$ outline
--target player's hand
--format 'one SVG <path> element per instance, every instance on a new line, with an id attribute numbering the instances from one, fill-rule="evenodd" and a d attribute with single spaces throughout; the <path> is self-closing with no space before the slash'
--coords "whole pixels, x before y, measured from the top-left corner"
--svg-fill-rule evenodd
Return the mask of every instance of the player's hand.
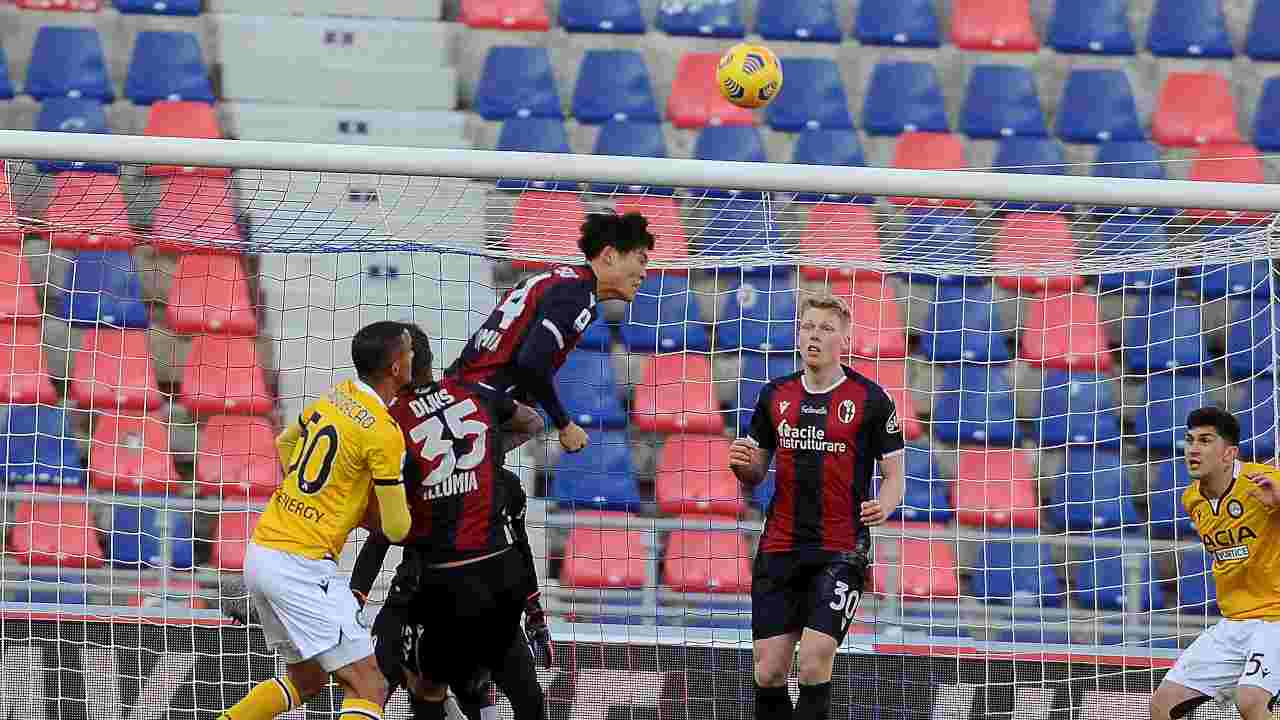
<path id="1" fill-rule="evenodd" d="M 884 523 L 887 518 L 887 514 L 878 500 L 873 500 L 861 502 L 861 508 L 860 519 L 863 525 L 870 527 L 878 526 Z"/>
<path id="2" fill-rule="evenodd" d="M 1269 508 L 1280 507 L 1280 490 L 1271 476 L 1266 473 L 1245 473 L 1245 478 L 1253 482 L 1256 486 L 1247 493 Z"/>
<path id="3" fill-rule="evenodd" d="M 559 439 L 561 444 L 565 451 L 572 453 L 579 452 L 587 446 L 588 442 L 587 432 L 575 423 L 571 422 L 566 426 L 559 430 Z"/>
<path id="4" fill-rule="evenodd" d="M 247 625 L 257 622 L 257 615 L 246 589 L 242 582 L 237 580 L 224 584 L 220 594 L 219 605 L 220 611 L 237 625 Z"/>
<path id="5" fill-rule="evenodd" d="M 554 664 L 555 658 L 554 647 L 544 611 L 540 603 L 540 593 L 535 593 L 526 600 L 525 607 L 525 632 L 536 661 L 549 670 Z"/>
<path id="6" fill-rule="evenodd" d="M 747 468 L 751 467 L 757 463 L 759 448 L 747 439 L 737 439 L 729 446 L 728 459 L 730 468 Z"/>

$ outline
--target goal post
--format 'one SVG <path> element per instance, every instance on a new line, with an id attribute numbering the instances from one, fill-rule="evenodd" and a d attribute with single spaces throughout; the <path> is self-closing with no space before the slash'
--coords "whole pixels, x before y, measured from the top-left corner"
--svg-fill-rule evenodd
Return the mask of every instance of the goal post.
<path id="1" fill-rule="evenodd" d="M 281 478 L 272 437 L 311 400 L 350 373 L 349 341 L 360 325 L 384 319 L 418 322 L 431 336 L 437 371 L 449 364 L 509 287 L 560 262 L 578 263 L 577 228 L 590 211 L 643 212 L 658 239 L 650 275 L 631 308 L 608 301 L 558 378 L 567 409 L 592 435 L 587 452 L 564 456 L 550 434 L 509 457 L 531 496 L 529 524 L 560 662 L 542 675 L 558 719 L 636 711 L 750 718 L 750 563 L 773 487 L 739 488 L 725 466 L 725 447 L 744 432 L 764 382 L 797 369 L 796 306 L 807 292 L 833 292 L 854 310 L 847 362 L 893 396 L 907 442 L 907 497 L 891 522 L 875 531 L 874 570 L 836 669 L 835 712 L 941 717 L 1098 712 L 1145 718 L 1141 696 L 1203 627 L 1217 619 L 1210 562 L 1180 506 L 1182 425 L 1190 408 L 1218 404 L 1242 420 L 1244 457 L 1271 463 L 1280 437 L 1276 398 L 1277 194 L 1270 184 L 1094 177 L 1096 165 L 1038 168 L 1050 174 L 920 170 L 0 131 L 0 157 L 8 159 L 0 217 L 0 465 L 5 475 L 0 607 L 3 707 L 142 718 L 214 714 L 277 667 L 258 630 L 228 627 L 220 610 L 245 603 L 237 577 L 252 522 Z M 1264 162 L 1227 151 L 1204 162 Z M 348 570 L 363 534 L 355 533 L 342 560 Z M 384 595 L 394 555 L 374 593 Z M 330 695 L 308 711 L 332 709 Z"/>

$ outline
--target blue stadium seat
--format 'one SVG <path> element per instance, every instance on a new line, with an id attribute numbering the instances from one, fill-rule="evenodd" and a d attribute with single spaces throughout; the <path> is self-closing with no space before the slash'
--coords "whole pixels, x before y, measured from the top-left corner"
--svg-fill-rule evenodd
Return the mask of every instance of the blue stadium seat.
<path id="1" fill-rule="evenodd" d="M 671 3 L 659 3 L 656 21 L 657 28 L 671 35 L 682 36 L 696 36 L 726 38 L 742 38 L 746 34 L 739 0 L 712 0 L 711 2 Z"/>
<path id="2" fill-rule="evenodd" d="M 974 279 L 960 285 L 939 283 L 921 338 L 921 349 L 925 357 L 934 362 L 965 360 L 977 362 L 1009 362 L 1012 358 L 1006 337 L 997 331 L 998 323 L 991 282 Z"/>
<path id="3" fill-rule="evenodd" d="M 946 443 L 988 445 L 993 448 L 1009 448 L 1021 440 L 1023 434 L 1016 421 L 1011 378 L 1008 366 L 961 363 L 945 366 L 942 380 L 935 394 L 932 420 L 935 437 Z"/>
<path id="4" fill-rule="evenodd" d="M 1201 379 L 1194 375 L 1181 375 L 1165 372 L 1149 376 L 1146 385 L 1146 402 L 1137 412 L 1134 425 L 1137 442 L 1153 450 L 1181 451 L 1185 445 L 1185 419 L 1190 412 L 1207 404 Z"/>
<path id="5" fill-rule="evenodd" d="M 766 352 L 790 350 L 795 349 L 797 292 L 794 275 L 776 275 L 745 280 L 731 291 L 716 327 L 717 350 L 730 350 L 738 348 Z"/>
<path id="6" fill-rule="evenodd" d="M 1249 25 L 1245 50 L 1249 57 L 1259 61 L 1273 61 L 1280 60 L 1280 39 L 1275 30 L 1280 24 L 1280 0 L 1256 0 L 1253 4 L 1253 14 Z"/>
<path id="7" fill-rule="evenodd" d="M 175 511 L 165 512 L 154 508 L 125 505 L 118 505 L 113 508 L 109 539 L 108 554 L 113 563 L 132 567 L 153 568 L 169 567 L 182 570 L 189 569 L 193 566 L 193 553 L 194 537 L 191 515 Z M 166 540 L 169 546 L 170 560 L 166 562 L 164 553 Z"/>
<path id="8" fill-rule="evenodd" d="M 937 73 L 932 64 L 919 62 L 881 62 L 873 70 L 864 99 L 862 125 L 866 132 L 875 135 L 896 135 L 905 131 L 949 132 L 949 125 L 942 92 Z"/>
<path id="9" fill-rule="evenodd" d="M 928 522 L 945 524 L 953 519 L 955 512 L 950 495 L 950 483 L 942 474 L 938 461 L 926 447 L 908 445 L 905 451 L 905 491 L 902 503 L 891 515 L 890 519 L 911 522 Z M 875 482 L 879 482 L 878 474 Z"/>
<path id="10" fill-rule="evenodd" d="M 1070 443 L 1088 443 L 1097 448 L 1119 450 L 1121 441 L 1121 429 L 1120 408 L 1110 383 L 1105 376 L 1087 373 L 1070 373 L 1060 370 L 1046 372 L 1043 382 L 1041 409 L 1038 421 L 1039 444 L 1042 448 L 1064 446 Z"/>
<path id="11" fill-rule="evenodd" d="M 695 142 L 694 157 L 700 160 L 743 162 L 767 162 L 767 155 L 763 137 L 757 128 L 749 126 L 708 126 L 700 131 Z M 764 197 L 763 193 L 756 191 L 743 191 L 714 188 L 689 191 L 699 200 L 707 198 L 721 199 L 734 198 L 741 200 L 759 200 Z"/>
<path id="12" fill-rule="evenodd" d="M 799 132 L 793 147 L 792 162 L 799 164 L 860 167 L 866 165 L 864 151 L 856 131 L 851 129 L 811 129 Z M 852 202 L 871 205 L 874 201 L 872 196 L 859 195 L 808 193 L 797 193 L 795 200 L 802 203 L 831 202 Z"/>
<path id="13" fill-rule="evenodd" d="M 933 264 L 955 266 L 970 262 L 978 251 L 977 236 L 977 221 L 970 215 L 961 211 L 920 208 L 908 208 L 905 218 L 905 228 L 892 256 L 893 262 L 923 267 Z M 957 274 L 932 275 L 926 272 L 912 272 L 907 275 L 912 282 L 941 282 L 947 284 L 960 284 L 965 282 L 965 276 Z"/>
<path id="14" fill-rule="evenodd" d="M 10 77 L 6 53 L 0 47 L 0 99 L 9 100 L 15 98 L 15 91 Z"/>
<path id="15" fill-rule="evenodd" d="M 1068 76 L 1058 107 L 1056 135 L 1064 141 L 1084 143 L 1118 141 L 1140 141 L 1146 138 L 1138 118 L 1136 103 L 1127 75 L 1121 69 L 1076 69 Z"/>
<path id="16" fill-rule="evenodd" d="M 588 446 L 578 453 L 561 453 L 551 483 L 551 500 L 578 510 L 610 510 L 635 511 L 641 501 L 638 485 L 632 472 L 632 457 L 630 441 L 625 431 L 603 431 L 590 430 Z"/>
<path id="17" fill-rule="evenodd" d="M 1136 506 L 1126 480 L 1119 452 L 1077 446 L 1067 450 L 1064 471 L 1054 478 L 1052 501 L 1047 509 L 1048 515 L 1055 527 L 1072 531 L 1131 527 L 1139 522 Z"/>
<path id="18" fill-rule="evenodd" d="M 763 198 L 747 196 L 728 200 L 706 200 L 698 203 L 697 213 L 706 220 L 706 225 L 700 234 L 690 239 L 691 251 L 702 256 L 729 258 L 732 264 L 738 264 L 738 270 L 748 274 L 772 273 L 771 266 L 767 264 L 755 265 L 745 264 L 743 256 L 771 254 L 773 245 L 777 240 L 778 228 L 772 214 L 771 202 Z"/>
<path id="19" fill-rule="evenodd" d="M 1190 538 L 1196 537 L 1194 526 L 1182 503 L 1182 494 L 1191 482 L 1188 469 L 1182 456 L 1155 463 L 1155 469 L 1147 499 L 1148 515 L 1151 537 L 1161 539 Z"/>
<path id="20" fill-rule="evenodd" d="M 586 51 L 581 62 L 572 102 L 572 114 L 580 123 L 597 124 L 612 120 L 658 123 L 662 120 L 657 110 L 649 75 L 642 55 L 636 50 L 607 50 L 595 49 Z"/>
<path id="21" fill-rule="evenodd" d="M 1065 175 L 1066 162 L 1063 148 L 1057 140 L 1049 138 L 1027 137 L 1009 137 L 999 140 L 993 166 L 999 172 L 1038 175 Z M 1036 212 L 1067 212 L 1071 205 L 1054 203 L 1034 203 L 1006 201 L 998 204 L 998 209 L 1013 211 L 1029 210 Z"/>
<path id="22" fill-rule="evenodd" d="M 143 31 L 137 34 L 125 86 L 125 95 L 136 104 L 147 105 L 160 100 L 176 100 L 199 101 L 211 103 L 216 100 L 210 81 L 208 68 L 204 62 L 197 34 L 185 32 Z"/>
<path id="23" fill-rule="evenodd" d="M 1180 369 L 1195 370 L 1208 359 L 1203 336 L 1199 305 L 1190 299 L 1170 294 L 1148 293 L 1140 297 L 1137 307 L 1124 321 L 1123 340 L 1125 366 L 1131 371 L 1138 374 Z"/>
<path id="24" fill-rule="evenodd" d="M 1061 607 L 1064 602 L 1064 594 L 1054 570 L 1050 546 L 1039 543 L 1032 532 L 991 530 L 985 542 L 980 545 L 977 566 L 970 575 L 972 593 L 977 599 L 992 603 L 1039 607 Z"/>
<path id="25" fill-rule="evenodd" d="M 1270 262 L 1261 260 L 1234 263 L 1223 265 L 1207 265 L 1196 269 L 1200 294 L 1205 301 L 1229 296 L 1233 299 L 1248 297 L 1263 299 L 1271 297 L 1271 274 L 1273 270 Z M 1208 247 L 1225 248 L 1233 246 L 1244 250 L 1246 245 L 1256 241 L 1254 229 L 1247 225 L 1208 226 L 1202 240 Z M 1235 240 L 1241 236 L 1245 236 L 1244 240 Z"/>
<path id="26" fill-rule="evenodd" d="M 767 122 L 775 130 L 793 132 L 805 129 L 836 128 L 853 129 L 853 123 L 846 94 L 837 64 L 828 58 L 787 57 L 780 60 L 786 80 L 778 96 L 766 109 Z"/>
<path id="27" fill-rule="evenodd" d="M 1254 116 L 1254 144 L 1260 149 L 1266 151 L 1280 150 L 1280 76 L 1274 76 L 1269 78 L 1263 83 L 1261 92 Z M 1280 3 L 1275 4 L 1280 8 Z"/>
<path id="28" fill-rule="evenodd" d="M 186 16 L 196 16 L 200 14 L 201 8 L 201 0 L 114 0 L 115 7 L 121 14 L 144 14 Z"/>
<path id="29" fill-rule="evenodd" d="M 1135 55 L 1136 47 L 1129 27 L 1128 12 L 1129 0 L 1094 0 L 1088 3 L 1056 2 L 1048 31 L 1048 43 L 1057 51 L 1063 53 L 1086 53 L 1116 55 Z"/>
<path id="30" fill-rule="evenodd" d="M 26 76 L 25 92 L 38 100 L 60 97 L 85 98 L 110 103 L 114 98 L 114 90 L 108 72 L 98 32 L 91 28 L 59 27 L 45 26 L 37 32 Z"/>
<path id="31" fill-rule="evenodd" d="M 1075 546 L 1079 554 L 1072 559 L 1073 577 L 1072 597 L 1080 607 L 1091 610 L 1137 610 L 1146 611 L 1164 608 L 1163 593 L 1159 585 L 1153 582 L 1150 551 L 1147 547 L 1131 541 L 1130 546 L 1101 544 L 1092 541 Z M 1134 589 L 1127 576 L 1126 562 L 1138 562 L 1140 566 L 1140 581 Z M 1124 541 L 1124 534 L 1114 531 L 1101 531 L 1090 536 L 1094 540 Z M 1135 607 L 1128 597 L 1131 589 L 1136 593 L 1139 607 Z"/>
<path id="32" fill-rule="evenodd" d="M 748 431 L 753 413 L 761 390 L 772 379 L 792 374 L 799 369 L 795 353 L 790 351 L 765 353 L 750 351 L 743 351 L 740 356 L 741 362 L 737 395 L 733 403 L 738 409 L 738 435 L 742 436 Z M 762 487 L 771 480 L 767 480 L 757 488 L 756 498 L 764 501 L 759 504 L 765 505 L 772 494 L 772 488 Z"/>
<path id="33" fill-rule="evenodd" d="M 1028 624 L 1020 624 L 1009 630 L 1002 630 L 995 634 L 994 641 L 1004 643 L 1033 643 L 1039 646 L 1068 645 L 1072 642 L 1068 633 L 1041 626 Z M 1053 582 L 1057 582 L 1055 574 Z"/>
<path id="34" fill-rule="evenodd" d="M 42 603 L 62 605 L 83 605 L 88 603 L 88 595 L 84 588 L 86 581 L 84 573 L 64 568 L 46 567 L 30 573 L 29 580 L 57 584 L 57 586 L 44 589 L 34 589 L 14 583 L 11 591 L 13 603 Z M 10 578 L 10 582 L 27 579 L 27 573 L 23 570 L 21 575 Z"/>
<path id="35" fill-rule="evenodd" d="M 666 158 L 667 152 L 662 127 L 659 123 L 643 122 L 621 122 L 610 120 L 601 125 L 593 151 L 596 155 L 607 155 Z M 673 196 L 673 189 L 668 187 L 630 185 L 625 188 L 626 193 Z M 621 185 L 607 183 L 592 183 L 589 187 L 592 192 L 612 195 L 618 193 Z"/>
<path id="36" fill-rule="evenodd" d="M 559 18 L 560 25 L 570 32 L 645 33 L 646 24 L 639 0 L 564 0 L 560 3 Z"/>
<path id="37" fill-rule="evenodd" d="M 627 348 L 633 352 L 671 352 L 683 350 L 704 351 L 709 349 L 708 324 L 703 322 L 696 297 L 689 292 L 688 280 L 685 276 L 664 273 L 648 275 L 629 307 L 627 320 L 622 326 L 622 335 Z"/>
<path id="38" fill-rule="evenodd" d="M 1217 602 L 1216 585 L 1212 569 L 1212 560 L 1204 548 L 1197 546 L 1179 552 L 1177 556 L 1178 588 L 1179 611 L 1193 615 L 1207 613 L 1215 616 L 1220 613 Z"/>
<path id="39" fill-rule="evenodd" d="M 42 104 L 36 120 L 35 130 L 47 132 L 68 132 L 110 134 L 103 105 L 94 99 L 58 97 L 48 99 Z M 71 171 L 116 174 L 119 169 L 118 164 L 109 162 L 88 162 L 69 160 L 40 160 L 35 163 L 37 171 L 45 173 Z"/>
<path id="40" fill-rule="evenodd" d="M 765 40 L 784 40 L 839 43 L 842 38 L 839 17 L 832 0 L 808 0 L 800 4 L 789 0 L 762 0 L 757 4 L 756 17 L 756 30 Z"/>
<path id="41" fill-rule="evenodd" d="M 1098 148 L 1092 173 L 1096 177 L 1109 177 L 1139 179 L 1167 179 L 1160 149 L 1155 144 L 1145 141 L 1103 142 Z M 1150 218 L 1152 216 L 1171 217 L 1180 212 L 1174 209 L 1137 206 L 1131 207 L 1095 206 L 1094 213 L 1102 215 L 1108 215 L 1121 212 Z"/>
<path id="42" fill-rule="evenodd" d="M 1274 362 L 1273 339 L 1276 329 L 1274 304 L 1265 299 L 1252 299 L 1232 301 L 1225 348 L 1228 372 L 1233 377 L 1248 377 L 1269 369 Z"/>
<path id="43" fill-rule="evenodd" d="M 621 402 L 614 370 L 609 354 L 584 350 L 578 350 L 569 354 L 564 365 L 556 375 L 556 385 L 563 404 L 571 419 L 584 429 L 607 430 L 624 428 L 627 423 L 627 414 Z"/>
<path id="44" fill-rule="evenodd" d="M 149 324 L 148 310 L 142 299 L 140 280 L 131 255 L 126 251 L 85 251 L 79 253 L 73 262 L 69 263 L 65 280 L 61 316 L 73 323 L 117 327 L 146 329 Z"/>
<path id="45" fill-rule="evenodd" d="M 1276 407 L 1275 402 L 1275 382 L 1268 373 L 1255 377 L 1244 386 L 1235 390 L 1236 396 L 1232 401 L 1230 409 L 1240 422 L 1241 434 L 1240 457 L 1266 463 L 1272 463 L 1276 453 L 1275 432 Z"/>
<path id="46" fill-rule="evenodd" d="M 517 152 L 569 153 L 570 149 L 564 125 L 560 119 L 548 117 L 512 117 L 503 122 L 495 150 Z M 567 182 L 518 179 L 500 179 L 497 183 L 497 189 L 523 190 L 530 187 L 545 190 L 573 191 L 577 189 L 577 183 Z"/>
<path id="47" fill-rule="evenodd" d="M 501 120 L 511 117 L 539 117 L 562 118 L 562 109 L 547 48 L 506 46 L 491 47 L 486 57 L 482 72 L 476 87 L 474 102 L 476 110 L 485 120 Z"/>
<path id="48" fill-rule="evenodd" d="M 974 66 L 969 77 L 961 110 L 960 129 L 966 135 L 977 138 L 993 138 L 1015 136 L 1045 136 L 1047 132 L 1034 75 L 1029 68 L 1011 65 L 984 65 Z"/>
<path id="49" fill-rule="evenodd" d="M 11 405 L 8 409 L 0 439 L 4 449 L 2 470 L 5 480 L 10 484 L 33 484 L 43 486 L 83 487 L 85 483 L 84 459 L 80 447 L 73 434 L 66 414 L 62 408 L 45 405 Z"/>
<path id="50" fill-rule="evenodd" d="M 1159 252 L 1167 246 L 1165 224 L 1156 220 L 1129 215 L 1108 217 L 1095 233 L 1093 243 L 1093 253 L 1095 257 L 1111 257 L 1118 259 L 1137 253 L 1147 254 Z M 1105 273 L 1099 277 L 1099 289 L 1104 292 L 1120 290 L 1127 288 L 1145 291 L 1149 293 L 1172 294 L 1176 292 L 1176 271 L 1172 269 L 1156 269 Z"/>
<path id="51" fill-rule="evenodd" d="M 890 45 L 924 47 L 940 47 L 941 35 L 934 4 L 931 0 L 862 0 L 859 4 L 854 33 L 858 41 L 865 45 Z"/>
<path id="52" fill-rule="evenodd" d="M 1231 58 L 1234 54 L 1220 0 L 1156 0 L 1148 28 L 1147 45 L 1151 53 L 1156 56 L 1179 57 Z"/>

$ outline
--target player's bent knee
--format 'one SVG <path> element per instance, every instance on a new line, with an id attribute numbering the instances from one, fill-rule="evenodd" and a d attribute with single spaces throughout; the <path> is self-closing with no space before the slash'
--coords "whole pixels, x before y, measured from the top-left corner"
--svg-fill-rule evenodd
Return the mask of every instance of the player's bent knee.
<path id="1" fill-rule="evenodd" d="M 323 690 L 329 679 L 329 674 L 317 663 L 313 661 L 305 661 L 300 663 L 289 665 L 287 669 L 287 675 L 301 698 L 304 702 L 310 698 L 316 696 Z"/>
<path id="2" fill-rule="evenodd" d="M 1271 717 L 1271 709 L 1273 698 L 1270 693 L 1263 689 L 1251 686 L 1240 686 L 1237 690 L 1235 697 L 1236 706 L 1244 720 L 1251 720 Z"/>
<path id="3" fill-rule="evenodd" d="M 388 686 L 386 680 L 373 657 L 369 656 L 340 669 L 335 675 L 340 683 L 354 696 L 381 705 L 385 703 L 388 692 Z"/>

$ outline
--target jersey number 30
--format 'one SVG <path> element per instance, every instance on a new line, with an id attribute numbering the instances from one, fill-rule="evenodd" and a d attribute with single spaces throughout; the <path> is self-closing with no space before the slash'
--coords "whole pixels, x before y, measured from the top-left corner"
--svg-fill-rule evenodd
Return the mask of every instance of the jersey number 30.
<path id="1" fill-rule="evenodd" d="M 478 410 L 474 400 L 468 399 L 445 408 L 437 415 L 433 415 L 417 425 L 410 432 L 410 439 L 422 445 L 421 455 L 428 461 L 440 460 L 439 464 L 426 478 L 425 487 L 430 487 L 442 482 L 454 473 L 472 470 L 479 466 L 486 456 L 486 439 L 489 425 L 479 420 L 467 418 Z M 454 453 L 454 438 L 459 439 L 474 438 L 471 450 L 460 457 Z M 446 426 L 452 438 L 445 437 Z"/>
<path id="2" fill-rule="evenodd" d="M 330 476 L 339 445 L 339 437 L 336 429 L 331 423 L 317 428 L 313 427 L 323 419 L 319 412 L 313 412 L 301 429 L 301 438 L 299 444 L 303 449 L 289 468 L 288 473 L 297 472 L 298 488 L 305 494 L 313 494 L 319 492 L 328 480 Z M 326 441 L 324 452 L 317 472 L 308 479 L 311 463 L 322 439 Z"/>

